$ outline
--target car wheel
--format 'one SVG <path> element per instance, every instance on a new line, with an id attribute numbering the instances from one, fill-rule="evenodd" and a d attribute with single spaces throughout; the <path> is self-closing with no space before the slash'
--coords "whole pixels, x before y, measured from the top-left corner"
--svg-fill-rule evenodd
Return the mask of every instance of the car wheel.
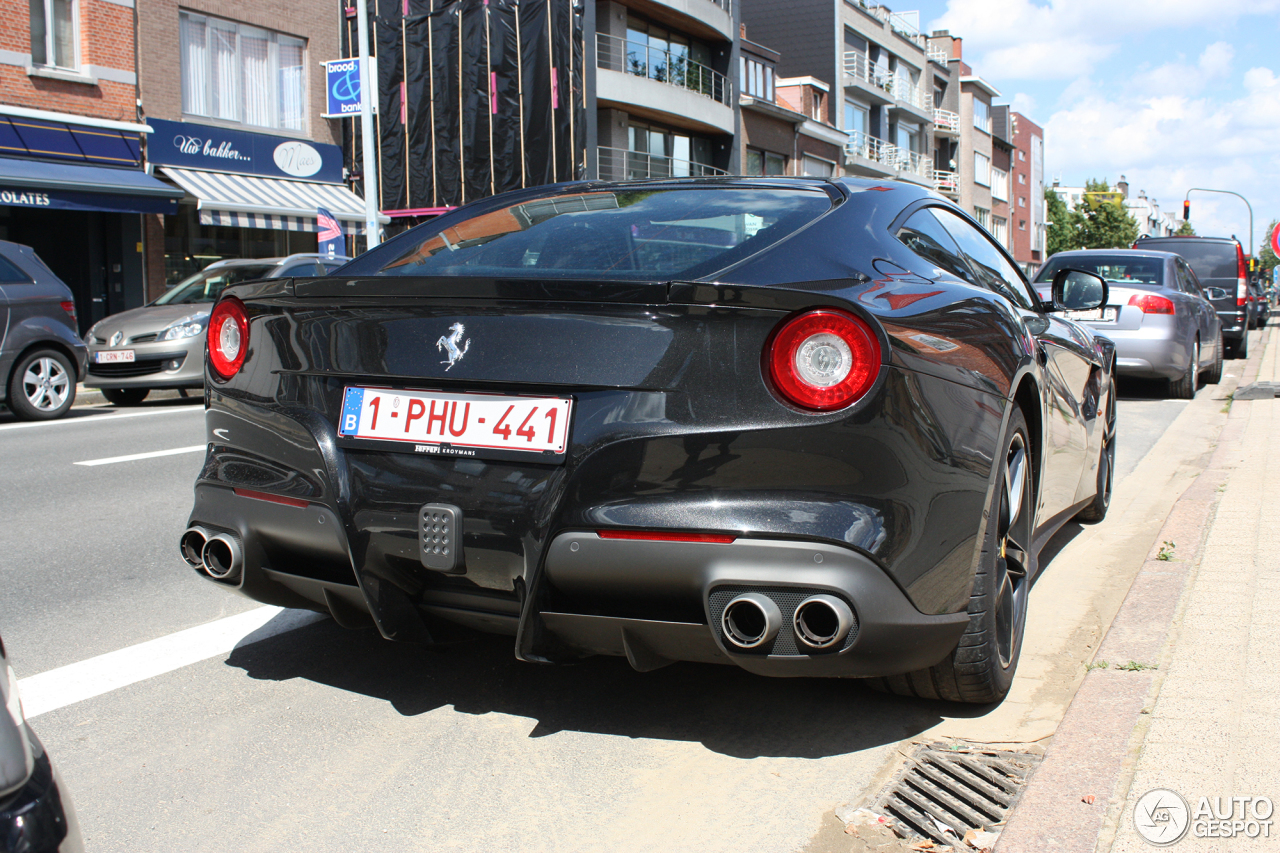
<path id="1" fill-rule="evenodd" d="M 1179 399 L 1194 399 L 1198 383 L 1199 343 L 1197 339 L 1193 344 L 1191 355 L 1186 371 L 1179 379 L 1169 381 L 1169 392 L 1171 397 Z"/>
<path id="2" fill-rule="evenodd" d="M 1103 434 L 1099 457 L 1095 497 L 1092 502 L 1076 515 L 1076 520 L 1087 523 L 1096 523 L 1105 519 L 1109 508 L 1113 487 L 1117 414 L 1115 381 L 1113 372 L 1108 391 L 1108 401 L 1103 423 Z"/>
<path id="3" fill-rule="evenodd" d="M 142 388 L 112 389 L 104 388 L 100 390 L 104 397 L 112 404 L 118 406 L 134 406 L 139 404 L 149 395 L 149 389 Z"/>
<path id="4" fill-rule="evenodd" d="M 1232 357 L 1236 359 L 1243 359 L 1248 357 L 1248 336 L 1247 331 L 1242 334 L 1241 339 L 1232 347 Z"/>
<path id="5" fill-rule="evenodd" d="M 1011 416 L 997 483 L 987 513 L 988 522 L 968 609 L 970 621 L 956 648 L 943 661 L 925 670 L 875 680 L 876 687 L 896 694 L 969 703 L 992 703 L 1001 701 L 1010 689 L 1022 646 L 1033 556 L 1030 550 L 1034 526 L 1035 500 L 1028 431 L 1022 411 L 1016 407 Z"/>
<path id="6" fill-rule="evenodd" d="M 1205 376 L 1205 384 L 1213 385 L 1220 383 L 1223 373 L 1224 345 L 1221 334 L 1219 333 L 1215 350 L 1215 356 L 1213 364 Z"/>
<path id="7" fill-rule="evenodd" d="M 76 388 L 76 371 L 66 356 L 56 350 L 46 349 L 30 353 L 20 360 L 11 376 L 8 392 L 9 407 L 17 417 L 24 420 L 46 420 L 61 417 L 70 409 L 74 400 Z"/>

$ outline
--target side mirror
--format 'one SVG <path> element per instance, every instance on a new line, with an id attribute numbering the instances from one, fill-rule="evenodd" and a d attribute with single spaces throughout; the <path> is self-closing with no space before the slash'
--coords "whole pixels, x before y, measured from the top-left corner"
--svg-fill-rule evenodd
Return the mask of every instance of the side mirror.
<path id="1" fill-rule="evenodd" d="M 1219 300 L 1228 298 L 1229 296 L 1228 292 L 1224 289 L 1219 287 L 1207 287 L 1203 289 L 1203 293 L 1206 299 L 1211 300 Z"/>
<path id="2" fill-rule="evenodd" d="M 1054 310 L 1076 311 L 1097 309 L 1107 305 L 1108 287 L 1106 281 L 1098 275 L 1080 270 L 1062 269 L 1055 273 L 1052 283 L 1052 301 Z"/>

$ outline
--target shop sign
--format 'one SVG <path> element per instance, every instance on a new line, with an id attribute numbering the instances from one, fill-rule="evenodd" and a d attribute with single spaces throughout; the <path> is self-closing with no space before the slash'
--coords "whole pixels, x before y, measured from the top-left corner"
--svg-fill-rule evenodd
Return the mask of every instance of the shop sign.
<path id="1" fill-rule="evenodd" d="M 359 57 L 324 62 L 326 83 L 326 109 L 325 118 L 339 118 L 359 115 L 362 107 L 362 90 Z M 370 67 L 376 70 L 374 60 L 370 58 Z"/>
<path id="2" fill-rule="evenodd" d="M 153 213 L 172 214 L 177 212 L 178 199 L 159 197 L 97 192 L 80 192 L 69 190 L 35 190 L 20 188 L 0 188 L 0 206 L 128 213 Z"/>
<path id="3" fill-rule="evenodd" d="M 17 189 L 2 189 L 0 193 L 0 204 L 5 205 L 39 207 L 51 206 L 50 197 L 48 193 Z"/>
<path id="4" fill-rule="evenodd" d="M 319 182 L 342 183 L 342 153 L 338 146 L 261 133 L 183 122 L 148 119 L 153 131 L 148 140 L 147 160 L 153 164 L 288 179 L 306 179 Z"/>

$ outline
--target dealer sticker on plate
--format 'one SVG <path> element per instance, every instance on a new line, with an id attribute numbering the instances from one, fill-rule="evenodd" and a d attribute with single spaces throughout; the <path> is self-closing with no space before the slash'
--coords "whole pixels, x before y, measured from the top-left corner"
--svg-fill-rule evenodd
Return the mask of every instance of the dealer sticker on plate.
<path id="1" fill-rule="evenodd" d="M 476 456 L 485 451 L 507 451 L 562 455 L 566 449 L 572 400 L 558 397 L 536 397 L 352 387 L 346 387 L 338 434 L 345 439 L 406 444 L 405 450 L 443 455 Z"/>

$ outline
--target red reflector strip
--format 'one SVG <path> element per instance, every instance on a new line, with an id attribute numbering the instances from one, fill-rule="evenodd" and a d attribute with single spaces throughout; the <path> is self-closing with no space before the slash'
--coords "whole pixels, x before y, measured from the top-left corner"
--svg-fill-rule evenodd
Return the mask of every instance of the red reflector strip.
<path id="1" fill-rule="evenodd" d="M 239 488 L 236 488 L 232 490 L 238 496 L 271 502 L 295 507 L 304 508 L 308 506 L 310 501 L 306 500 Z"/>
<path id="2" fill-rule="evenodd" d="M 719 534 L 681 533 L 661 531 L 609 530 L 598 530 L 597 535 L 603 539 L 656 541 L 725 544 L 730 544 L 736 540 L 735 536 Z"/>

